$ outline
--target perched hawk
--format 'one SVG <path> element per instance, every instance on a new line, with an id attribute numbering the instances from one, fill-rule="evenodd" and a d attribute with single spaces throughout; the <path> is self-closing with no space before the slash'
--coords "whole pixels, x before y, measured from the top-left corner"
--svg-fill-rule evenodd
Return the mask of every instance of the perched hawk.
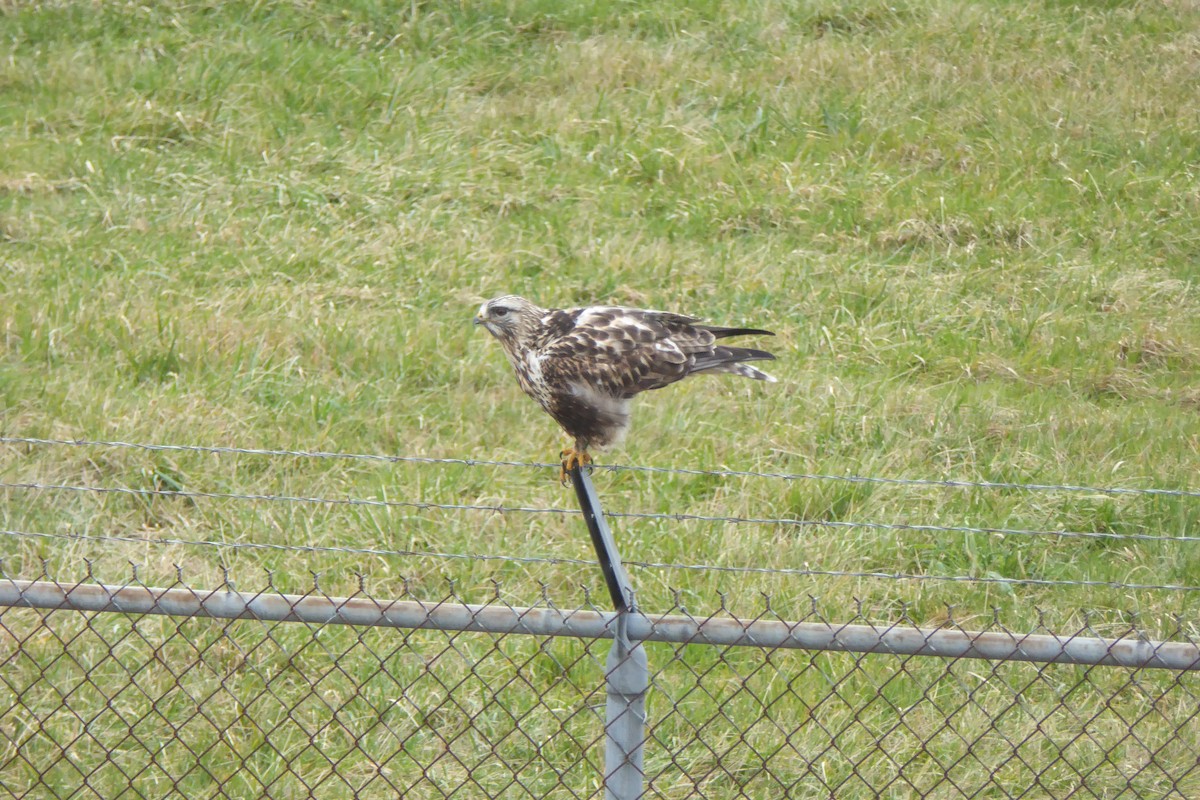
<path id="1" fill-rule="evenodd" d="M 752 334 L 772 335 L 770 331 L 702 325 L 697 318 L 667 312 L 608 306 L 548 310 L 518 296 L 503 296 L 484 302 L 474 320 L 500 341 L 523 390 L 536 400 L 576 442 L 563 452 L 562 480 L 571 469 L 592 462 L 587 447 L 611 445 L 622 439 L 629 425 L 632 399 L 639 392 L 661 388 L 696 373 L 729 373 L 774 383 L 775 378 L 744 362 L 775 359 L 771 353 L 760 350 L 719 345 L 717 339 Z"/>

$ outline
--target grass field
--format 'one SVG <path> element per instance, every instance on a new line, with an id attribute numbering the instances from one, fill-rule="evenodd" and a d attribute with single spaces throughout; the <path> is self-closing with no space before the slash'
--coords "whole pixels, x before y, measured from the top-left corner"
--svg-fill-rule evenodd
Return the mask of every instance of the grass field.
<path id="1" fill-rule="evenodd" d="M 550 462 L 564 443 L 554 424 L 520 393 L 497 344 L 469 322 L 482 298 L 518 292 L 551 307 L 605 301 L 665 308 L 773 330 L 778 385 L 701 378 L 639 399 L 629 442 L 600 463 L 948 480 L 1196 489 L 1200 457 L 1200 101 L 1200 9 L 1187 0 L 1088 3 L 912 2 L 508 3 L 0 3 L 0 435 Z M 608 510 L 1166 536 L 1165 541 L 615 519 L 624 557 L 635 562 L 1198 586 L 1200 507 L 1197 497 L 992 490 L 600 471 L 595 478 Z M 85 557 L 101 579 L 123 580 L 133 561 L 148 584 L 169 582 L 178 563 L 194 586 L 217 586 L 225 569 L 250 588 L 270 569 L 281 588 L 304 589 L 319 571 L 327 592 L 352 592 L 360 570 L 376 595 L 445 593 L 448 578 L 466 600 L 491 596 L 497 578 L 509 603 L 578 606 L 600 579 L 575 565 L 164 545 L 165 539 L 579 559 L 591 551 L 578 517 L 8 490 L 0 507 L 0 525 L 9 530 L 135 540 L 0 537 L 7 573 L 82 578 Z M 0 444 L 0 479 L 9 482 L 536 507 L 572 507 L 552 469 L 403 464 Z M 670 607 L 676 592 L 694 613 L 714 610 L 718 591 L 752 615 L 765 591 L 782 617 L 801 617 L 816 596 L 831 619 L 850 617 L 856 597 L 884 621 L 906 606 L 917 623 L 998 615 L 1011 627 L 1074 625 L 1086 609 L 1118 628 L 1135 612 L 1151 632 L 1195 619 L 1200 593 L 634 568 L 646 610 Z"/>

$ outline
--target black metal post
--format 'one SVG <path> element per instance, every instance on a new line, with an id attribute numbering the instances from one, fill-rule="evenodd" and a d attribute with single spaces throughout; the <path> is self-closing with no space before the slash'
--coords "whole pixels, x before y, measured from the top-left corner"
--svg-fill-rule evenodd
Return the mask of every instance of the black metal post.
<path id="1" fill-rule="evenodd" d="M 628 637 L 627 624 L 636 607 L 634 593 L 605 519 L 588 470 L 578 467 L 569 472 L 617 614 L 612 646 L 606 662 L 605 678 L 606 683 L 605 762 L 604 784 L 606 800 L 638 800 L 644 796 L 645 697 L 649 682 L 648 662 L 642 643 L 633 644 Z"/>
<path id="2" fill-rule="evenodd" d="M 605 580 L 616 611 L 621 612 L 636 610 L 636 604 L 632 587 L 625 572 L 611 532 L 604 517 L 599 501 L 590 477 L 590 471 L 584 468 L 577 467 L 569 472 L 581 509 L 595 548 Z"/>

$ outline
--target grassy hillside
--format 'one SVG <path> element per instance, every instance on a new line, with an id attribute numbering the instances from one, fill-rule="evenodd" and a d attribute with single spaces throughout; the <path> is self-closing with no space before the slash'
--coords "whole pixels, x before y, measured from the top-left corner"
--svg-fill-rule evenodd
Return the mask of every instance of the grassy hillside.
<path id="1" fill-rule="evenodd" d="M 0 115 L 0 426 L 5 434 L 549 462 L 563 442 L 552 423 L 520 394 L 496 344 L 468 323 L 480 299 L 513 291 L 553 306 L 605 301 L 674 309 L 776 330 L 777 386 L 703 378 L 642 399 L 629 443 L 601 463 L 896 477 L 1195 489 L 1200 456 L 1200 318 L 1196 87 L 1200 15 L 1188 3 L 640 3 L 635 2 L 438 4 L 15 4 L 1 12 Z M 635 520 L 615 523 L 630 561 L 932 575 L 1198 584 L 1200 549 L 1183 542 Z M 577 517 L 9 491 L 0 510 L 5 528 L 46 533 L 588 558 Z M 1196 537 L 1200 502 L 1179 497 L 906 487 L 838 482 L 597 472 L 609 510 Z M 431 466 L 87 448 L 5 446 L 0 467 L 5 481 L 537 507 L 572 506 L 550 469 Z M 586 577 L 576 566 L 353 556 L 4 538 L 9 572 L 26 573 L 45 557 L 69 575 L 89 556 L 103 572 L 139 561 L 156 576 L 183 562 L 196 583 L 215 581 L 221 564 L 254 576 L 267 565 L 304 584 L 312 568 L 338 585 L 355 566 L 385 594 L 400 576 L 487 591 L 498 572 L 514 602 L 535 602 L 541 580 L 570 605 Z M 642 570 L 633 575 L 653 605 L 680 587 L 703 608 L 719 589 L 754 600 L 761 589 L 790 604 L 813 594 L 842 608 L 848 596 L 924 609 L 1009 607 L 1019 623 L 1034 604 L 1168 613 L 1197 608 L 1191 594 Z"/>
<path id="2" fill-rule="evenodd" d="M 601 465 L 1187 490 L 1189 495 L 1060 491 L 618 470 L 594 474 L 647 611 L 762 613 L 793 619 L 870 620 L 1074 632 L 1127 633 L 1132 620 L 1153 634 L 1199 639 L 1200 593 L 1119 586 L 1200 585 L 1200 121 L 1200 11 L 1193 2 L 630 2 L 297 3 L 0 3 L 0 435 L 549 463 L 564 443 L 552 422 L 520 393 L 496 343 L 469 323 L 481 299 L 518 292 L 551 307 L 604 301 L 666 308 L 775 331 L 777 385 L 702 378 L 639 399 L 630 441 Z M 9 610 L 0 631 L 7 744 L 0 784 L 14 793 L 86 783 L 99 797 L 287 793 L 392 797 L 382 777 L 433 798 L 464 785 L 509 797 L 568 784 L 581 797 L 598 787 L 596 703 L 602 644 L 244 625 L 230 638 L 205 621 L 102 619 L 59 613 L 52 637 L 25 610 Z M 307 589 L 369 593 L 579 607 L 604 593 L 578 516 L 486 508 L 573 509 L 553 466 L 501 466 L 17 443 L 0 444 L 0 556 L 9 577 L 107 580 L 217 587 Z M 1195 697 L 1185 676 L 1085 669 L 652 645 L 650 776 L 658 795 L 732 797 L 820 796 L 1004 794 L 1195 795 Z M 755 518 L 756 524 L 627 514 Z M 30 490 L 22 482 L 119 491 Z"/>

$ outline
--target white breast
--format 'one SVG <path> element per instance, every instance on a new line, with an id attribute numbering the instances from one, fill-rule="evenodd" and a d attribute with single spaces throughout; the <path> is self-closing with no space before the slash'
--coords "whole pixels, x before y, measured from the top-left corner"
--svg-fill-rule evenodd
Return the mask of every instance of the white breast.
<path id="1" fill-rule="evenodd" d="M 525 359 L 527 370 L 530 380 L 539 383 L 543 382 L 542 367 L 542 363 L 546 357 L 545 354 L 540 354 L 530 350 L 526 355 Z"/>
<path id="2" fill-rule="evenodd" d="M 531 351 L 525 354 L 523 366 L 527 383 L 526 391 L 545 408 L 549 401 L 549 392 L 544 379 L 542 364 L 547 356 L 543 353 L 538 353 Z"/>

